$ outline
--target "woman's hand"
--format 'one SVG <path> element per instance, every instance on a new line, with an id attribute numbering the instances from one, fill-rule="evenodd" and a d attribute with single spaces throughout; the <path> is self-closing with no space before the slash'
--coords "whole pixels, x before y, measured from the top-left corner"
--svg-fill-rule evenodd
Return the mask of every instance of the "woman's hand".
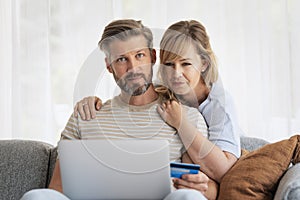
<path id="1" fill-rule="evenodd" d="M 171 126 L 178 130 L 180 126 L 182 121 L 182 117 L 184 116 L 183 111 L 181 104 L 173 100 L 174 101 L 168 101 L 157 107 L 157 110 L 163 120 Z"/>
<path id="2" fill-rule="evenodd" d="M 74 116 L 77 117 L 78 117 L 78 112 L 80 115 L 82 120 L 88 120 L 92 119 L 96 117 L 96 110 L 98 111 L 102 107 L 102 103 L 101 99 L 95 96 L 90 96 L 82 99 L 81 101 L 77 102 L 74 108 Z"/>
<path id="3" fill-rule="evenodd" d="M 194 189 L 199 191 L 204 194 L 206 193 L 208 189 L 208 185 L 209 179 L 204 173 L 199 171 L 199 173 L 197 174 L 185 174 L 179 179 L 180 178 L 176 178 L 172 179 L 174 187 L 177 189 Z"/>
<path id="4" fill-rule="evenodd" d="M 215 181 L 211 179 L 202 172 L 197 173 L 199 174 L 184 174 L 181 179 L 175 178 L 172 180 L 173 182 L 174 187 L 177 189 L 193 189 L 197 190 L 203 194 L 208 200 L 213 200 L 217 199 L 219 187 L 219 184 L 215 182 Z"/>

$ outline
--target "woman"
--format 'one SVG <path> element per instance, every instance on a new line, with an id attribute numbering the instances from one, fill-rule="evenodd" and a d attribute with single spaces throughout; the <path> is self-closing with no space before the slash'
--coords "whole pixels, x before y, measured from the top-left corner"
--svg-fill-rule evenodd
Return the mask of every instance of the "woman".
<path id="1" fill-rule="evenodd" d="M 205 118 L 208 128 L 208 137 L 198 137 L 199 147 L 203 149 L 202 154 L 203 159 L 190 162 L 201 163 L 201 170 L 214 180 L 220 182 L 225 173 L 230 169 L 240 155 L 239 130 L 236 121 L 232 102 L 224 91 L 220 80 L 218 77 L 218 72 L 214 54 L 209 43 L 209 38 L 203 25 L 195 20 L 177 22 L 169 27 L 162 38 L 160 46 L 161 50 L 160 55 L 161 65 L 158 73 L 166 76 L 160 76 L 164 85 L 172 89 L 181 103 L 197 108 Z M 167 101 L 158 110 L 164 120 L 179 131 L 196 132 L 196 128 L 191 126 L 187 120 L 180 120 L 185 118 L 184 112 L 181 113 L 181 105 L 175 101 Z M 94 97 L 85 98 L 75 105 L 75 116 L 79 113 L 83 119 L 95 116 L 94 106 L 96 105 L 96 109 L 100 109 L 102 101 Z M 196 185 L 191 185 L 183 180 L 175 180 L 175 187 L 180 188 L 196 187 Z M 157 92 L 165 93 L 167 90 L 161 87 L 157 87 Z M 184 158 L 185 161 L 189 158 Z"/>
<path id="2" fill-rule="evenodd" d="M 162 83 L 171 89 L 179 100 L 183 104 L 197 108 L 204 117 L 208 127 L 208 140 L 217 146 L 222 153 L 216 150 L 205 157 L 205 164 L 202 164 L 202 170 L 210 177 L 219 182 L 224 174 L 230 169 L 240 155 L 240 151 L 239 136 L 240 132 L 235 117 L 232 101 L 224 90 L 218 75 L 217 63 L 213 52 L 204 26 L 195 20 L 178 22 L 170 26 L 164 34 L 160 44 L 161 49 L 160 54 L 161 65 L 158 74 L 162 81 Z M 180 107 L 175 101 L 164 103 L 162 109 L 157 110 L 168 123 L 178 129 L 180 118 Z M 187 121 L 181 120 L 181 128 Z M 209 168 L 206 171 L 205 167 Z"/>

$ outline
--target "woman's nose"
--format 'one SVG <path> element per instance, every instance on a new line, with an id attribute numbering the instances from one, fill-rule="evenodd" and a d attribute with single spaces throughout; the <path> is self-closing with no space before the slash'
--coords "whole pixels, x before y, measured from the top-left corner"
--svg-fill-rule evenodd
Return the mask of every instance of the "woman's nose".
<path id="1" fill-rule="evenodd" d="M 174 69 L 174 73 L 179 76 L 180 75 L 182 75 L 182 68 L 180 64 L 175 64 Z"/>

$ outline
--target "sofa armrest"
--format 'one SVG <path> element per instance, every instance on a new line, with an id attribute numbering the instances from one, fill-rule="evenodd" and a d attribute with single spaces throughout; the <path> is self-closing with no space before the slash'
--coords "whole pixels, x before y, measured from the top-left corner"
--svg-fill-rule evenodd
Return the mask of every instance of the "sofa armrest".
<path id="1" fill-rule="evenodd" d="M 285 173 L 280 182 L 275 195 L 274 200 L 283 200 L 300 199 L 300 163 L 299 163 L 295 165 L 294 165 L 288 169 L 289 170 Z"/>
<path id="2" fill-rule="evenodd" d="M 45 188 L 47 183 L 47 176 L 49 173 L 49 169 L 50 151 L 53 146 L 52 145 L 37 141 L 21 140 L 0 140 L 0 183 L 0 199 L 5 199 L 16 200 L 20 199 L 23 194 L 28 191 L 32 189 L 39 188 Z"/>

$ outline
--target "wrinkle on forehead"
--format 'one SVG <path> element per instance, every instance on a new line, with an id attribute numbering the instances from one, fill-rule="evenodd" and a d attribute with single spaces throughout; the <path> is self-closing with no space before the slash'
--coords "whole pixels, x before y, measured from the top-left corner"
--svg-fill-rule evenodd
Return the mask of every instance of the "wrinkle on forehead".
<path id="1" fill-rule="evenodd" d="M 140 36 L 133 36 L 129 38 L 125 41 L 117 39 L 109 44 L 110 57 L 116 57 L 118 56 L 127 54 L 131 52 L 136 52 L 141 50 L 148 49 L 146 38 L 142 35 L 138 35 Z"/>

